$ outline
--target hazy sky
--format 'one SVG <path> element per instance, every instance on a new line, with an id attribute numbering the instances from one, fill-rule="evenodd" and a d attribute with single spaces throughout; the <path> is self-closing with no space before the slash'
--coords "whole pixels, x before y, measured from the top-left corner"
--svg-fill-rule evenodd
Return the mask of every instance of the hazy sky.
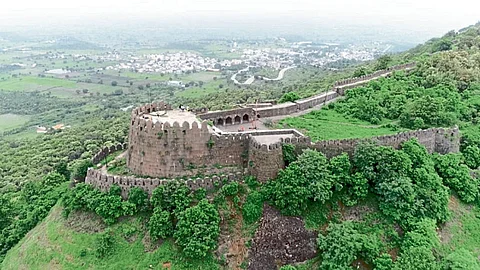
<path id="1" fill-rule="evenodd" d="M 480 18 L 480 0 L 474 0 L 304 0 L 156 0 L 5 0 L 0 6 L 0 25 L 33 24 L 40 22 L 52 22 L 60 20 L 82 23 L 91 20 L 103 20 L 111 18 L 128 21 L 134 18 L 188 19 L 197 18 L 223 18 L 222 22 L 229 21 L 247 17 L 253 20 L 260 17 L 269 18 L 295 17 L 299 20 L 328 21 L 342 22 L 346 24 L 356 24 L 375 25 L 384 24 L 407 28 L 416 26 L 440 34 L 452 29 L 457 29 L 478 22 Z"/>

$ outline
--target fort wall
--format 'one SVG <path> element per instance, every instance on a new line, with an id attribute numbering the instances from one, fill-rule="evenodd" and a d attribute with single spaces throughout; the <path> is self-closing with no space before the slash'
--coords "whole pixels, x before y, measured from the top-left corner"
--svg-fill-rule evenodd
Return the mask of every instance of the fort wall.
<path id="1" fill-rule="evenodd" d="M 95 154 L 91 160 L 94 165 L 99 163 L 103 160 L 109 155 L 115 152 L 119 151 L 124 150 L 127 148 L 127 144 L 125 143 L 123 144 L 119 144 L 113 145 L 109 147 L 105 147 Z"/>
<path id="2" fill-rule="evenodd" d="M 250 141 L 249 157 L 249 166 L 248 170 L 250 174 L 256 177 L 259 181 L 264 182 L 277 176 L 279 170 L 284 168 L 282 148 L 282 143 L 291 144 L 295 145 L 296 152 L 299 154 L 305 149 L 314 149 L 324 154 L 329 158 L 346 153 L 352 157 L 356 148 L 361 142 L 371 141 L 379 145 L 388 146 L 398 149 L 402 143 L 415 137 L 420 144 L 424 145 L 429 153 L 438 153 L 443 154 L 459 152 L 460 136 L 458 127 L 444 129 L 442 128 L 433 128 L 429 129 L 404 132 L 392 135 L 379 136 L 371 138 L 359 139 L 325 140 L 312 143 L 310 138 L 305 136 L 301 137 L 285 138 L 281 139 L 281 143 L 267 144 L 259 144 L 253 140 Z"/>
<path id="3" fill-rule="evenodd" d="M 335 82 L 332 89 L 328 92 L 319 94 L 308 98 L 302 99 L 292 102 L 288 102 L 280 104 L 262 103 L 257 106 L 254 104 L 249 104 L 243 108 L 238 108 L 227 110 L 204 113 L 200 113 L 198 116 L 204 120 L 211 120 L 218 126 L 239 124 L 251 121 L 256 117 L 261 118 L 292 114 L 296 112 L 306 110 L 337 98 L 343 95 L 347 90 L 367 84 L 371 80 L 380 77 L 385 77 L 395 71 L 402 70 L 409 70 L 415 67 L 415 63 L 408 63 L 387 68 L 387 69 L 377 71 L 371 74 L 354 78 L 347 79 Z"/>
<path id="4" fill-rule="evenodd" d="M 139 178 L 131 176 L 116 176 L 107 174 L 95 169 L 91 168 L 87 170 L 87 175 L 85 179 L 85 183 L 90 184 L 104 192 L 108 191 L 112 185 L 118 185 L 121 189 L 121 194 L 124 199 L 128 198 L 128 193 L 132 187 L 139 187 L 151 195 L 154 189 L 159 186 L 167 183 L 170 181 L 184 181 L 187 186 L 192 190 L 196 190 L 200 188 L 204 188 L 210 190 L 216 187 L 220 187 L 225 183 L 235 181 L 239 182 L 243 181 L 243 174 L 239 172 L 216 176 L 197 178 L 191 178 L 187 180 L 162 179 L 154 178 Z"/>
<path id="5" fill-rule="evenodd" d="M 175 177 L 195 174 L 189 168 L 200 166 L 212 166 L 216 165 L 227 166 L 242 166 L 246 160 L 248 149 L 248 135 L 239 134 L 223 135 L 216 134 L 211 131 L 205 120 L 200 125 L 196 122 L 191 123 L 187 122 L 180 123 L 176 122 L 171 124 L 168 122 L 163 123 L 150 121 L 141 117 L 135 117 L 130 128 L 129 145 L 127 159 L 127 165 L 132 172 L 138 175 L 146 175 L 154 177 Z"/>

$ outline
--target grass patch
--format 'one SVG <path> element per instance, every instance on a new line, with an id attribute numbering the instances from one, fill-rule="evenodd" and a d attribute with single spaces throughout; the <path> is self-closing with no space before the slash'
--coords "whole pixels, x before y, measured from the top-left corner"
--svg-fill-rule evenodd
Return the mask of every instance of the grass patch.
<path id="1" fill-rule="evenodd" d="M 479 257 L 480 255 L 480 211 L 479 207 L 465 204 L 459 201 L 456 197 L 452 196 L 449 203 L 449 208 L 452 213 L 451 219 L 441 226 L 441 230 L 438 230 L 441 241 L 441 245 L 437 251 L 441 257 L 445 257 L 456 249 L 463 248 L 472 252 L 474 256 Z"/>
<path id="2" fill-rule="evenodd" d="M 8 252 L 0 268 L 5 269 L 162 269 L 168 266 L 172 269 L 218 269 L 219 267 L 213 256 L 208 256 L 202 260 L 194 261 L 184 258 L 181 253 L 175 246 L 172 240 L 167 240 L 160 244 L 158 248 L 150 252 L 145 252 L 145 247 L 143 243 L 144 234 L 143 221 L 142 217 L 126 219 L 111 227 L 114 238 L 111 254 L 103 258 L 96 258 L 95 253 L 95 246 L 98 233 L 80 233 L 66 226 L 61 213 L 61 207 L 55 206 L 47 218 L 29 233 L 21 242 Z"/>
<path id="3" fill-rule="evenodd" d="M 333 110 L 324 109 L 322 110 L 316 111 L 297 117 L 283 119 L 279 124 L 279 128 L 295 128 L 303 131 L 315 141 L 322 140 L 356 138 L 365 138 L 383 135 L 394 134 L 406 130 L 404 129 L 386 127 L 387 124 L 393 124 L 393 121 L 389 120 L 385 120 L 379 125 L 372 125 L 371 123 L 352 118 L 347 117 Z"/>
<path id="4" fill-rule="evenodd" d="M 176 92 L 175 95 L 178 96 L 188 98 L 197 98 L 208 95 L 209 94 L 216 93 L 224 90 L 226 86 L 226 82 L 223 80 L 217 80 L 215 81 L 211 81 L 203 85 L 203 87 L 192 87 L 185 90 L 186 91 Z M 220 88 L 220 84 L 224 84 L 224 88 Z"/>
<path id="5" fill-rule="evenodd" d="M 14 114 L 2 114 L 4 115 L 0 115 L 0 131 L 4 131 L 15 128 L 23 126 L 30 118 L 29 116 L 26 116 Z"/>
<path id="6" fill-rule="evenodd" d="M 76 86 L 75 82 L 64 79 L 50 78 L 45 78 L 29 76 L 24 76 L 26 77 L 12 78 L 6 80 L 0 81 L 0 90 L 11 91 L 23 91 L 46 90 L 50 88 L 57 87 L 61 87 L 72 88 Z"/>

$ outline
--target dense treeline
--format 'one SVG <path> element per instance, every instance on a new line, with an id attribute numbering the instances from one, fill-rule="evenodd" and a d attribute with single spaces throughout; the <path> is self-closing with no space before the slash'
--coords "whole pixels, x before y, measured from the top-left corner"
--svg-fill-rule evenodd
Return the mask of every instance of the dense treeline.
<path id="1" fill-rule="evenodd" d="M 125 141 L 127 132 L 128 114 L 110 111 L 87 118 L 84 125 L 80 127 L 75 127 L 54 133 L 29 139 L 15 140 L 0 140 L 0 198 L 1 204 L 0 217 L 0 258 L 31 229 L 44 218 L 66 189 L 65 185 L 58 185 L 69 181 L 72 173 L 72 177 L 80 177 L 86 172 L 79 172 L 79 168 L 83 167 L 84 161 L 88 160 L 102 147 Z M 104 115 L 111 115 L 106 120 Z M 56 172 L 60 173 L 60 177 Z"/>
<path id="2" fill-rule="evenodd" d="M 342 222 L 338 219 L 330 218 L 330 223 L 326 231 L 320 234 L 318 240 L 318 247 L 320 251 L 320 269 L 347 269 L 358 259 L 378 269 L 439 269 L 445 265 L 453 265 L 463 260 L 455 254 L 444 258 L 436 257 L 434 250 L 440 244 L 436 232 L 436 225 L 446 222 L 450 214 L 448 208 L 449 197 L 453 194 L 466 203 L 480 203 L 479 182 L 470 175 L 468 167 L 462 163 L 462 154 L 431 155 L 414 139 L 402 144 L 400 150 L 368 143 L 359 146 L 350 160 L 346 154 L 327 159 L 322 153 L 312 150 L 306 150 L 293 161 L 294 149 L 289 145 L 284 145 L 284 155 L 290 165 L 280 172 L 278 178 L 267 183 L 264 188 L 264 197 L 285 214 L 290 215 L 301 215 L 314 203 L 321 204 L 323 209 L 338 204 L 353 206 L 373 197 L 381 214 L 380 219 L 392 228 L 398 225 L 403 232 L 403 236 L 395 230 L 375 229 L 362 220 Z M 394 259 L 388 253 L 397 248 L 401 251 Z M 471 262 L 469 270 L 479 266 L 478 262 Z M 473 257 L 470 252 L 462 250 L 466 257 Z"/>
<path id="3" fill-rule="evenodd" d="M 181 249 L 186 258 L 195 259 L 203 258 L 216 248 L 220 230 L 220 221 L 219 210 L 225 211 L 225 204 L 227 198 L 236 203 L 240 203 L 240 193 L 244 195 L 250 189 L 235 182 L 229 183 L 216 190 L 208 193 L 203 189 L 192 191 L 182 181 L 170 181 L 165 185 L 161 185 L 154 190 L 152 195 L 149 199 L 147 193 L 139 188 L 131 188 L 127 200 L 122 200 L 119 186 L 113 185 L 108 192 L 102 192 L 87 184 L 78 184 L 64 194 L 62 201 L 65 216 L 69 215 L 74 211 L 87 211 L 94 212 L 102 218 L 106 224 L 112 225 L 122 216 L 128 216 L 142 213 L 148 218 L 147 227 L 151 240 L 174 238 L 176 243 Z M 253 197 L 247 197 L 244 204 L 247 206 L 244 211 L 249 223 L 255 222 L 261 213 L 263 199 L 258 198 L 258 192 L 254 191 L 255 183 L 252 189 Z M 103 244 L 99 244 L 103 255 L 107 255 L 109 251 L 102 249 Z M 251 179 L 246 182 L 257 183 Z M 108 237 L 102 234 L 101 238 Z"/>

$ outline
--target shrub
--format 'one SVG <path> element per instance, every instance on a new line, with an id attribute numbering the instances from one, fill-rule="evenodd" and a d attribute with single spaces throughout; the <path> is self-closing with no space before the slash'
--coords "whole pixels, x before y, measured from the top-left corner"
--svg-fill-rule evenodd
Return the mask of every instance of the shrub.
<path id="1" fill-rule="evenodd" d="M 445 258 L 444 265 L 444 269 L 455 270 L 472 269 L 480 269 L 480 264 L 473 254 L 469 251 L 463 248 L 459 248 L 454 251 Z"/>
<path id="2" fill-rule="evenodd" d="M 189 188 L 184 183 L 177 181 L 170 181 L 165 185 L 161 185 L 156 188 L 153 192 L 150 201 L 155 208 L 159 208 L 163 210 L 167 211 L 176 215 L 188 208 L 192 201 L 191 192 Z"/>
<path id="3" fill-rule="evenodd" d="M 462 164 L 461 163 L 461 156 L 456 154 L 449 154 L 445 155 L 434 155 L 435 159 L 435 168 L 438 173 L 443 180 L 444 184 L 449 187 L 456 192 L 461 200 L 468 203 L 475 201 L 478 195 L 478 184 L 477 180 L 472 178 L 470 175 L 468 167 Z"/>
<path id="4" fill-rule="evenodd" d="M 86 159 L 88 160 L 84 160 L 79 163 L 73 168 L 72 177 L 76 180 L 82 180 L 86 178 L 88 168 L 93 166 L 93 164 L 90 160 Z"/>
<path id="5" fill-rule="evenodd" d="M 159 208 L 155 208 L 153 213 L 149 221 L 148 225 L 151 238 L 155 240 L 161 238 L 159 239 L 163 239 L 169 237 L 173 235 L 173 225 L 171 215 L 168 211 L 163 210 Z"/>
<path id="6" fill-rule="evenodd" d="M 111 254 L 113 251 L 114 246 L 115 242 L 114 236 L 110 230 L 106 230 L 105 232 L 100 234 L 96 237 L 95 244 L 95 254 L 97 258 L 102 258 L 107 256 Z"/>
<path id="7" fill-rule="evenodd" d="M 244 204 L 242 208 L 243 218 L 246 224 L 252 224 L 259 220 L 262 214 L 263 208 L 263 197 L 261 193 L 257 191 L 253 191 L 248 194 L 248 195 Z"/>
<path id="8" fill-rule="evenodd" d="M 134 187 L 130 189 L 128 196 L 128 201 L 134 205 L 137 211 L 141 211 L 147 208 L 148 204 L 148 194 L 142 189 L 138 187 Z"/>
<path id="9" fill-rule="evenodd" d="M 216 248 L 218 238 L 220 230 L 219 226 L 220 218 L 217 209 L 205 199 L 200 201 L 197 205 L 189 208 L 179 214 L 175 232 L 174 234 L 175 242 L 180 246 L 187 257 L 194 258 L 206 257 L 207 253 Z"/>
<path id="10" fill-rule="evenodd" d="M 466 165 L 471 169 L 477 169 L 480 165 L 480 149 L 479 147 L 475 145 L 475 146 L 470 145 L 465 148 L 462 152 L 465 165 Z"/>
<path id="11" fill-rule="evenodd" d="M 287 93 L 286 93 L 280 98 L 279 103 L 292 102 L 297 100 L 301 98 L 300 97 L 296 92 L 289 92 Z"/>
<path id="12" fill-rule="evenodd" d="M 238 182 L 232 182 L 228 184 L 227 184 L 222 187 L 220 192 L 225 196 L 233 196 L 237 194 L 238 194 L 239 190 L 239 186 Z"/>

